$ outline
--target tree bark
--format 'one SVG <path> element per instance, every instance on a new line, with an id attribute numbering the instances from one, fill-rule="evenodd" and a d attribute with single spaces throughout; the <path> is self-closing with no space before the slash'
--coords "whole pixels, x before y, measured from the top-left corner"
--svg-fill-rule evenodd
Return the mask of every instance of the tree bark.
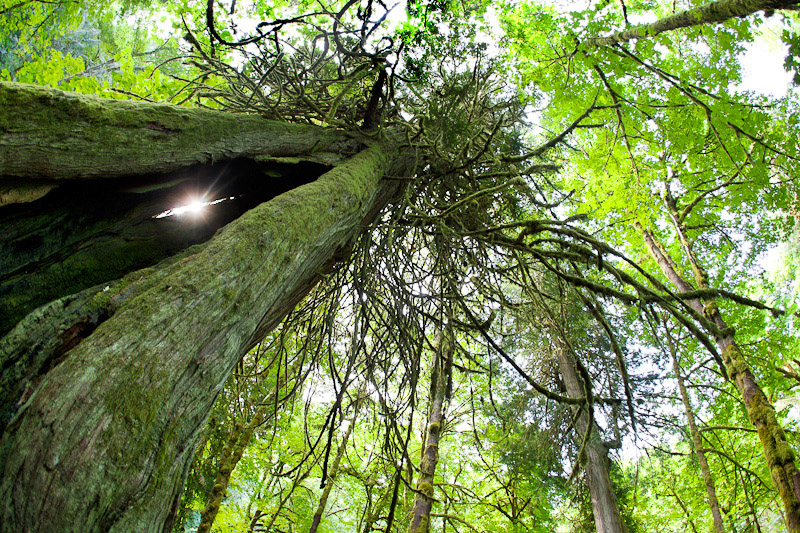
<path id="1" fill-rule="evenodd" d="M 701 312 L 717 328 L 713 333 L 728 375 L 742 395 L 749 418 L 758 433 L 764 455 L 773 480 L 783 503 L 787 528 L 790 533 L 800 533 L 800 473 L 794 463 L 795 455 L 786 438 L 785 432 L 777 420 L 774 408 L 758 384 L 741 350 L 735 341 L 735 330 L 724 321 L 714 298 L 706 298 L 704 302 L 698 299 L 687 301 L 692 308 Z M 665 276 L 683 293 L 695 289 L 678 272 L 674 262 L 649 231 L 637 222 L 637 227 L 642 234 L 650 255 L 655 259 Z M 677 216 L 674 201 L 669 195 L 666 202 L 682 247 L 693 272 L 697 289 L 709 289 L 707 275 L 694 254 Z"/>
<path id="2" fill-rule="evenodd" d="M 667 341 L 672 361 L 673 368 L 678 384 L 685 411 L 695 454 L 697 458 L 706 490 L 709 506 L 712 513 L 714 528 L 717 533 L 724 533 L 725 530 L 712 474 L 705 455 L 701 434 L 697 426 L 684 378 L 682 374 L 675 347 L 669 332 L 667 332 Z"/>
<path id="3" fill-rule="evenodd" d="M 444 419 L 444 404 L 450 368 L 445 361 L 452 361 L 454 346 L 449 330 L 441 336 L 435 365 L 430 412 L 428 418 L 427 434 L 422 455 L 411 514 L 411 518 L 408 529 L 408 533 L 427 533 L 430 529 L 430 518 L 433 502 L 435 469 L 438 463 L 439 455 L 438 450 L 441 432 L 441 426 Z"/>
<path id="4" fill-rule="evenodd" d="M 652 37 L 665 32 L 698 25 L 720 23 L 732 18 L 748 16 L 759 11 L 770 11 L 782 9 L 795 9 L 800 0 L 721 0 L 671 15 L 660 19 L 650 24 L 638 26 L 619 32 L 607 37 L 588 38 L 583 42 L 590 46 L 597 46 L 621 44 L 631 40 Z"/>
<path id="5" fill-rule="evenodd" d="M 206 242 L 152 268 L 133 273 L 119 281 L 90 289 L 35 310 L 0 341 L 2 368 L 36 367 L 15 413 L 0 440 L 0 521 L 5 529 L 19 531 L 168 531 L 195 445 L 214 400 L 240 357 L 293 308 L 386 202 L 393 189 L 381 180 L 398 154 L 391 144 L 382 143 L 360 151 L 314 181 L 285 193 L 244 213 Z M 0 90 L 3 106 L 22 106 L 2 115 L 0 160 L 5 175 L 24 171 L 16 158 L 25 144 L 42 164 L 30 175 L 43 176 L 77 178 L 109 173 L 121 163 L 105 147 L 131 151 L 130 167 L 146 172 L 161 171 L 201 158 L 224 157 L 243 148 L 237 139 L 215 133 L 215 121 L 184 138 L 194 116 L 181 108 L 103 101 L 4 83 Z M 30 131 L 14 132 L 14 114 L 39 115 L 52 102 L 53 134 L 36 139 Z M 148 147 L 167 145 L 163 151 L 140 153 L 128 134 L 114 135 L 115 127 L 150 130 Z M 329 134 L 323 130 L 303 129 L 305 142 L 326 144 Z M 271 144 L 272 133 L 254 127 L 246 142 Z M 96 132 L 89 106 L 100 107 Z M 255 124 L 256 119 L 236 115 L 230 121 Z M 288 144 L 275 150 L 289 156 L 293 149 Z M 176 123 L 159 122 L 159 111 Z M 74 143 L 68 126 L 74 116 Z M 57 106 L 67 101 L 69 113 Z M 161 156 L 171 161 L 153 164 Z"/>
<path id="6" fill-rule="evenodd" d="M 599 429 L 595 426 L 591 428 L 592 434 L 585 448 L 586 456 L 586 464 L 585 469 L 587 477 L 593 512 L 597 533 L 623 533 L 628 531 L 620 513 L 618 503 L 609 474 L 608 463 L 608 451 L 599 438 Z M 560 372 L 568 395 L 575 397 L 581 397 L 585 396 L 584 386 L 576 370 L 572 359 L 560 342 L 556 341 L 555 348 Z M 576 423 L 576 427 L 583 436 L 589 429 L 589 417 L 585 414 L 581 414 Z"/>

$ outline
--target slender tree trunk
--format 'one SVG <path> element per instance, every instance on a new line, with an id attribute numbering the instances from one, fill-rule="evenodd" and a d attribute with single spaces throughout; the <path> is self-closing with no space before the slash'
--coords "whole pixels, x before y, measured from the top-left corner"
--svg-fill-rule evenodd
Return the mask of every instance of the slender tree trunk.
<path id="1" fill-rule="evenodd" d="M 666 337 L 671 356 L 674 373 L 678 382 L 679 389 L 687 417 L 688 424 L 695 454 L 697 458 L 706 489 L 707 497 L 713 520 L 714 528 L 717 533 L 725 533 L 724 523 L 721 515 L 719 502 L 717 498 L 713 477 L 705 455 L 701 433 L 696 424 L 694 414 L 677 355 L 674 343 L 668 331 Z"/>
<path id="2" fill-rule="evenodd" d="M 260 511 L 261 510 L 257 508 L 249 524 L 248 533 L 253 533 L 258 526 L 260 519 L 265 515 Z"/>
<path id="3" fill-rule="evenodd" d="M 326 509 L 329 497 L 340 469 L 340 464 L 346 450 L 347 445 L 355 427 L 360 398 L 355 401 L 353 416 L 341 443 L 338 448 L 337 453 L 331 466 L 326 483 L 322 493 L 308 533 L 316 533 Z M 356 338 L 353 342 L 357 342 Z M 363 394 L 363 391 L 358 394 Z"/>
<path id="4" fill-rule="evenodd" d="M 391 145 L 375 145 L 350 157 L 312 183 L 293 189 L 244 213 L 206 242 L 154 267 L 42 307 L 25 317 L 0 343 L 0 358 L 5 368 L 25 367 L 20 375 L 35 375 L 17 401 L 19 407 L 0 439 L 0 521 L 5 529 L 17 531 L 117 531 L 160 532 L 169 530 L 198 437 L 215 398 L 240 357 L 280 321 L 338 258 L 347 251 L 356 235 L 372 220 L 391 192 L 381 179 L 397 156 Z M 37 142 L 30 131 L 21 143 L 6 124 L 10 113 L 2 112 L 1 145 L 26 145 L 44 161 L 71 156 L 73 177 L 103 161 L 104 147 L 133 143 L 104 120 L 122 108 L 129 123 L 119 124 L 148 129 L 148 121 L 155 120 L 150 138 L 169 141 L 175 130 L 195 132 L 187 140 L 216 136 L 212 126 L 198 126 L 181 108 L 132 104 L 67 96 L 15 86 L 9 94 L 4 83 L 0 99 L 18 98 L 19 112 L 50 107 L 50 135 Z M 94 112 L 102 135 L 93 142 L 80 141 L 73 152 L 62 149 L 74 133 L 90 137 Z M 142 162 L 164 156 L 164 152 L 150 152 L 129 162 L 152 171 L 164 166 Z M 216 139 L 215 152 L 230 157 L 226 147 L 238 148 L 236 137 Z M 5 174 L 16 172 L 16 155 L 1 151 Z M 160 111 L 176 117 L 173 127 L 151 118 Z M 168 149 L 174 154 L 198 151 L 178 143 Z M 39 174 L 56 174 L 60 165 L 44 166 Z M 101 167 L 122 166 L 116 158 Z M 269 136 L 270 132 L 253 132 L 253 136 Z M 85 125 L 74 117 L 85 116 Z"/>
<path id="5" fill-rule="evenodd" d="M 201 520 L 196 533 L 206 533 L 210 531 L 228 487 L 232 473 L 238 464 L 249 444 L 255 429 L 262 425 L 271 410 L 272 404 L 262 404 L 257 409 L 250 421 L 245 424 L 241 421 L 237 421 L 226 443 L 219 461 L 219 466 L 214 484 L 201 514 Z"/>
<path id="6" fill-rule="evenodd" d="M 393 482 L 385 487 L 383 492 L 378 499 L 374 506 L 364 520 L 362 531 L 362 533 L 370 533 L 373 531 L 373 527 L 375 523 L 381 516 L 384 509 L 390 501 L 392 497 L 396 483 Z"/>
<path id="7" fill-rule="evenodd" d="M 597 533 L 620 533 L 627 532 L 627 528 L 621 516 L 618 503 L 609 474 L 608 463 L 608 451 L 599 438 L 599 428 L 595 427 L 591 428 L 592 434 L 586 446 L 586 471 Z M 585 396 L 584 387 L 573 362 L 565 347 L 560 342 L 556 341 L 555 350 L 557 354 L 559 369 L 566 389 L 569 395 L 575 397 Z M 585 414 L 580 414 L 575 427 L 584 435 L 589 428 L 589 417 Z"/>
<path id="8" fill-rule="evenodd" d="M 446 362 L 452 360 L 454 348 L 453 340 L 449 331 L 442 334 L 436 356 L 434 376 L 435 380 L 432 388 L 431 407 L 428 419 L 427 433 L 422 456 L 408 531 L 410 533 L 427 533 L 430 529 L 430 518 L 433 502 L 435 470 L 439 459 L 438 448 L 440 440 L 441 426 L 444 419 L 444 404 L 448 380 L 448 375 L 451 370 Z"/>
<path id="9" fill-rule="evenodd" d="M 274 416 L 275 403 L 271 402 L 269 398 L 276 397 L 285 386 L 285 377 L 296 372 L 299 361 L 296 361 L 292 368 L 284 373 L 279 371 L 277 381 L 269 394 L 260 394 L 254 395 L 254 403 L 258 405 L 249 421 L 245 423 L 241 420 L 237 420 L 228 438 L 221 454 L 214 484 L 206 500 L 206 504 L 201 514 L 201 520 L 196 533 L 208 533 L 211 529 L 227 490 L 232 474 L 250 443 L 253 433 L 263 424 Z"/>
<path id="10" fill-rule="evenodd" d="M 788 531 L 792 533 L 800 533 L 800 474 L 794 463 L 795 455 L 786 438 L 786 434 L 778 422 L 774 408 L 758 384 L 734 337 L 735 332 L 723 319 L 713 297 L 702 302 L 697 299 L 686 302 L 694 309 L 710 320 L 716 328 L 714 335 L 728 374 L 742 396 L 751 422 L 757 430 L 771 475 L 783 503 Z M 678 272 L 674 262 L 649 231 L 637 223 L 651 256 L 655 259 L 666 277 L 683 293 L 695 290 Z M 675 211 L 674 202 L 668 197 L 667 201 L 678 236 L 692 269 L 698 289 L 708 289 L 707 275 L 692 251 Z"/>
<path id="11" fill-rule="evenodd" d="M 800 0 L 722 0 L 713 2 L 668 16 L 649 24 L 638 26 L 619 32 L 607 37 L 588 38 L 584 41 L 587 45 L 592 46 L 612 45 L 624 43 L 630 40 L 652 37 L 662 33 L 682 28 L 705 24 L 721 23 L 732 18 L 748 16 L 759 11 L 770 11 L 782 9 L 795 9 Z"/>
<path id="12" fill-rule="evenodd" d="M 317 464 L 317 461 L 312 461 L 307 469 L 298 471 L 296 476 L 293 480 L 292 485 L 281 499 L 276 509 L 272 515 L 269 522 L 263 525 L 263 529 L 259 530 L 262 531 L 271 532 L 276 530 L 275 523 L 280 516 L 281 512 L 287 504 L 297 488 L 301 486 L 303 482 L 307 479 L 311 472 Z M 280 495 L 283 491 L 282 489 L 279 493 Z"/>
<path id="13" fill-rule="evenodd" d="M 231 475 L 243 453 L 249 440 L 245 441 L 244 434 L 248 432 L 245 425 L 241 420 L 237 420 L 226 442 L 219 460 L 219 465 L 214 484 L 207 498 L 205 506 L 201 514 L 201 520 L 196 533 L 208 533 L 211 529 L 222 501 L 227 490 Z"/>

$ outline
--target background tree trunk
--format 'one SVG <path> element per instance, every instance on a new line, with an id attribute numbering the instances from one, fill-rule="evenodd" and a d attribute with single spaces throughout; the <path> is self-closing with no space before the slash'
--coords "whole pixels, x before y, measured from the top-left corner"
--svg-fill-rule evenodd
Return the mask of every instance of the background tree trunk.
<path id="1" fill-rule="evenodd" d="M 786 524 L 789 531 L 794 533 L 800 532 L 800 474 L 794 462 L 795 455 L 786 438 L 785 432 L 779 423 L 773 406 L 758 384 L 734 337 L 735 331 L 723 320 L 714 298 L 707 298 L 705 303 L 698 299 L 687 300 L 687 304 L 710 321 L 716 329 L 713 333 L 728 375 L 739 391 L 745 404 L 750 421 L 757 430 L 765 459 L 784 506 Z M 681 276 L 674 261 L 649 230 L 637 223 L 649 252 L 667 278 L 682 292 L 694 291 L 694 287 Z M 708 289 L 707 276 L 693 253 L 683 230 L 676 217 L 674 221 L 678 236 L 691 267 L 698 289 Z M 675 215 L 674 199 L 668 198 L 667 204 L 671 214 Z"/>
<path id="2" fill-rule="evenodd" d="M 430 517 L 433 504 L 434 485 L 433 487 L 435 471 L 439 458 L 438 448 L 440 440 L 442 423 L 444 419 L 444 404 L 449 376 L 451 368 L 445 361 L 452 361 L 455 345 L 449 330 L 441 334 L 435 361 L 430 412 L 428 418 L 427 432 L 420 464 L 419 473 L 411 515 L 408 529 L 408 533 L 427 533 L 430 529 Z"/>
<path id="3" fill-rule="evenodd" d="M 678 384 L 686 415 L 691 438 L 706 489 L 709 506 L 712 513 L 714 528 L 717 533 L 724 533 L 725 530 L 713 478 L 704 450 L 701 433 L 696 424 L 694 414 L 685 381 L 678 358 L 675 346 L 671 336 L 667 330 L 666 338 L 672 361 L 673 368 Z"/>

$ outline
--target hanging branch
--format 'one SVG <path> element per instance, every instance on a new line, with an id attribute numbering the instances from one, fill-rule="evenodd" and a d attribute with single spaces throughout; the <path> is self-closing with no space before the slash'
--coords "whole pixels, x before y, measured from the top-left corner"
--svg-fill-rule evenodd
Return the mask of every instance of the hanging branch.
<path id="1" fill-rule="evenodd" d="M 588 46 L 605 46 L 616 45 L 627 41 L 653 37 L 662 33 L 693 26 L 720 23 L 733 18 L 748 16 L 760 11 L 771 13 L 775 10 L 798 10 L 798 0 L 720 0 L 662 18 L 650 24 L 638 26 L 612 34 L 611 36 L 590 38 L 583 41 Z"/>

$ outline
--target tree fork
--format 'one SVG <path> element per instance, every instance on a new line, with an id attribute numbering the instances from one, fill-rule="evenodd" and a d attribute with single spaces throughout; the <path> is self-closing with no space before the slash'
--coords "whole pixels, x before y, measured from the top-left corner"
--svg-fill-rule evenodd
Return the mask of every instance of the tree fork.
<path id="1" fill-rule="evenodd" d="M 312 163 L 283 164 L 279 163 L 258 164 L 251 160 L 237 159 L 212 165 L 196 165 L 181 172 L 122 180 L 86 180 L 65 182 L 40 200 L 0 208 L 0 255 L 4 259 L 0 268 L 0 305 L 5 311 L 0 318 L 0 335 L 4 335 L 26 314 L 42 304 L 80 291 L 93 285 L 117 279 L 134 270 L 150 266 L 192 245 L 208 240 L 217 230 L 258 204 L 313 179 L 330 168 Z M 189 203 L 212 203 L 200 208 L 200 212 L 175 214 L 174 208 Z"/>

